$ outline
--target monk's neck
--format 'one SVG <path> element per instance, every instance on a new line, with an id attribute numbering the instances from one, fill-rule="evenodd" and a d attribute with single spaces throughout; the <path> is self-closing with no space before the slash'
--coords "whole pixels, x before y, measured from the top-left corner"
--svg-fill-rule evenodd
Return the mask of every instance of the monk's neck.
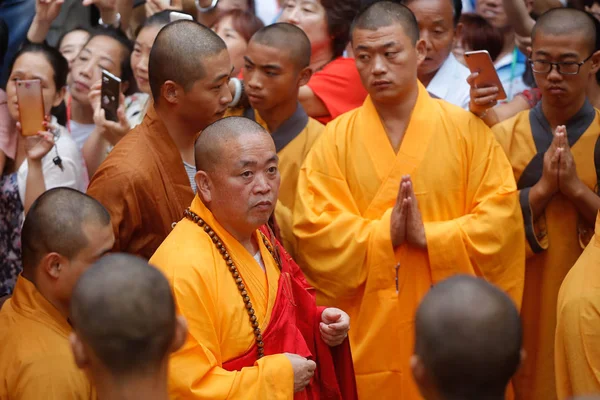
<path id="1" fill-rule="evenodd" d="M 94 124 L 93 115 L 93 111 L 92 107 L 88 104 L 84 104 L 78 101 L 74 98 L 71 98 L 71 103 L 70 118 L 74 121 L 81 124 Z"/>
<path id="2" fill-rule="evenodd" d="M 260 117 L 266 122 L 269 132 L 272 133 L 276 131 L 279 127 L 293 116 L 296 111 L 298 106 L 298 102 L 297 98 L 286 102 L 280 103 L 275 107 L 269 110 L 259 110 Z"/>
<path id="3" fill-rule="evenodd" d="M 98 400 L 169 400 L 166 367 L 165 371 L 145 377 L 139 378 L 117 378 L 119 381 L 112 377 L 104 374 L 95 374 L 94 379 L 97 391 L 97 396 Z"/>
<path id="4" fill-rule="evenodd" d="M 439 70 L 439 69 L 431 73 L 425 74 L 418 74 L 418 78 L 421 83 L 426 87 L 428 87 L 430 83 L 433 79 Z"/>
<path id="5" fill-rule="evenodd" d="M 330 43 L 329 45 L 318 48 L 313 48 L 313 55 L 311 56 L 310 67 L 313 72 L 314 73 L 324 68 L 327 64 L 333 60 L 333 50 Z"/>
<path id="6" fill-rule="evenodd" d="M 194 143 L 198 133 L 194 128 L 190 128 L 189 124 L 179 119 L 171 112 L 156 107 L 156 111 L 159 117 L 165 126 L 169 135 L 175 144 L 181 156 L 183 161 L 191 165 L 195 165 L 194 150 Z"/>
<path id="7" fill-rule="evenodd" d="M 392 103 L 377 103 L 374 99 L 373 102 L 384 127 L 389 140 L 396 153 L 398 152 L 406 130 L 410 121 L 412 113 L 418 97 L 418 88 L 416 85 L 413 90 L 407 91 L 403 97 Z"/>
<path id="8" fill-rule="evenodd" d="M 53 291 L 50 284 L 48 284 L 40 274 L 41 267 L 38 267 L 33 273 L 29 273 L 29 271 L 23 270 L 22 277 L 28 280 L 35 286 L 37 291 L 58 311 L 65 320 L 68 320 L 69 316 L 69 304 L 61 301 L 53 295 Z"/>
<path id="9" fill-rule="evenodd" d="M 542 98 L 542 110 L 553 132 L 558 125 L 564 125 L 573 118 L 578 111 L 582 108 L 585 101 L 585 97 L 583 97 L 578 101 L 573 102 L 567 105 L 563 105 L 557 106 L 550 104 Z"/>

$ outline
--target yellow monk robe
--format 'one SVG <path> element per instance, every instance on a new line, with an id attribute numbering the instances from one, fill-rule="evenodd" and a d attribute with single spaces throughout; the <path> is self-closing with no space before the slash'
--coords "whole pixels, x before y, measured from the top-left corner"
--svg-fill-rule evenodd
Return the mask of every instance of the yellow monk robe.
<path id="1" fill-rule="evenodd" d="M 0 313 L 0 400 L 87 400 L 96 398 L 95 392 L 85 374 L 76 366 L 69 342 L 71 327 L 67 321 L 54 306 L 45 299 L 31 282 L 19 275 L 12 297 L 3 305 Z"/>
<path id="2" fill-rule="evenodd" d="M 362 107 L 343 115 L 329 124 L 309 154 L 301 170 L 294 214 L 294 232 L 297 236 L 299 263 L 311 283 L 317 288 L 320 303 L 341 308 L 348 312 L 352 321 L 350 336 L 360 399 L 397 399 L 408 400 L 420 398 L 410 370 L 409 361 L 413 351 L 414 314 L 420 301 L 433 284 L 458 273 L 482 276 L 504 289 L 519 307 L 522 294 L 525 255 L 522 222 L 514 179 L 508 160 L 487 126 L 470 113 L 448 103 L 431 98 L 420 83 L 418 99 L 399 151 L 394 152 L 372 101 L 368 98 Z M 394 252 L 390 235 L 390 216 L 398 194 L 401 176 L 411 174 L 425 227 L 429 251 L 420 250 L 404 245 Z"/>
<path id="3" fill-rule="evenodd" d="M 547 206 L 535 229 L 531 217 L 528 197 L 530 188 L 541 178 L 543 166 L 543 155 L 549 147 L 553 138 L 550 126 L 543 114 L 540 104 L 530 111 L 525 111 L 493 128 L 494 133 L 510 159 L 520 195 L 525 226 L 527 255 L 524 294 L 521 312 L 524 332 L 524 346 L 527 356 L 514 380 L 516 394 L 519 399 L 530 400 L 556 400 L 554 360 L 554 344 L 557 298 L 562 281 L 581 253 L 594 227 L 586 224 L 574 205 L 560 193 L 556 194 Z M 567 125 L 567 134 L 579 178 L 593 191 L 598 181 L 594 164 L 594 151 L 600 130 L 600 119 L 591 104 L 587 103 Z"/>
<path id="4" fill-rule="evenodd" d="M 276 150 L 279 157 L 279 169 L 281 177 L 281 182 L 278 199 L 278 203 L 275 210 L 275 217 L 280 229 L 282 243 L 288 252 L 295 258 L 296 242 L 292 230 L 292 221 L 298 178 L 301 166 L 314 143 L 324 129 L 324 125 L 308 116 L 299 102 L 296 112 L 275 131 L 271 134 L 276 146 Z M 251 109 L 235 109 L 228 112 L 228 116 L 244 116 L 254 120 L 268 131 L 267 123 L 263 120 L 257 112 Z"/>
<path id="5" fill-rule="evenodd" d="M 555 347 L 556 379 L 558 398 L 562 400 L 577 396 L 589 395 L 600 393 L 600 241 L 600 237 L 596 234 L 579 259 L 571 269 L 564 280 L 559 293 L 557 311 L 557 323 Z M 600 214 L 595 224 L 600 233 Z"/>
<path id="6" fill-rule="evenodd" d="M 283 355 L 266 356 L 256 362 L 255 366 L 238 371 L 230 372 L 222 368 L 223 364 L 246 353 L 256 343 L 248 314 L 232 275 L 218 250 L 206 232 L 191 221 L 183 218 L 149 261 L 166 275 L 172 286 L 177 306 L 177 312 L 186 318 L 189 331 L 188 339 L 183 347 L 171 356 L 169 382 L 171 399 L 292 399 L 294 379 L 290 361 Z M 262 331 L 268 324 L 278 290 L 279 268 L 259 237 L 257 237 L 266 273 L 244 247 L 221 227 L 197 196 L 192 203 L 191 210 L 202 218 L 224 242 L 245 283 Z"/>

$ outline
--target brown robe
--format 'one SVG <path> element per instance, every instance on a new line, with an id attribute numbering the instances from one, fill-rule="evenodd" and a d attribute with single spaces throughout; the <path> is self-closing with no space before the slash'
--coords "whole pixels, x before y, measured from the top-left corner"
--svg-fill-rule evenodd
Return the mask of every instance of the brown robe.
<path id="1" fill-rule="evenodd" d="M 110 213 L 116 240 L 112 251 L 130 253 L 149 259 L 171 231 L 174 224 L 182 218 L 184 211 L 192 201 L 194 196 L 180 153 L 157 114 L 153 106 L 150 106 L 143 122 L 124 137 L 111 152 L 93 177 L 89 185 L 88 194 L 102 203 Z"/>

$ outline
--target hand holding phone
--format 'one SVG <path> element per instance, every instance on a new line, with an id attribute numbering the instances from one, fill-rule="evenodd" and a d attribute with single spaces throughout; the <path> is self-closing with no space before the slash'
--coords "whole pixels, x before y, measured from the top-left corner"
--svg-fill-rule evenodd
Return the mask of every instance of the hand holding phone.
<path id="1" fill-rule="evenodd" d="M 465 52 L 464 57 L 469 70 L 473 73 L 478 73 L 478 75 L 474 82 L 476 88 L 487 87 L 494 86 L 498 88 L 498 93 L 497 100 L 503 100 L 507 98 L 506 94 L 503 87 L 490 56 L 486 50 L 482 50 L 480 51 L 475 51 Z"/>
<path id="2" fill-rule="evenodd" d="M 43 123 L 45 114 L 41 83 L 39 79 L 33 80 L 17 80 L 16 85 L 17 98 L 19 109 L 19 117 L 21 128 L 21 132 L 23 136 L 35 136 L 40 132 L 45 130 Z"/>
<path id="3" fill-rule="evenodd" d="M 121 79 L 103 69 L 102 74 L 101 97 L 101 108 L 104 109 L 106 119 L 115 122 L 119 121 L 117 113 L 121 89 Z"/>

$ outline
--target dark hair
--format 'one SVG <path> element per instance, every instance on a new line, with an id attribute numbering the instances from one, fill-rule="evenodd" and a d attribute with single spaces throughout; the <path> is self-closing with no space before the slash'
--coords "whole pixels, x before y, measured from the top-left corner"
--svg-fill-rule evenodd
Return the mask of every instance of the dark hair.
<path id="1" fill-rule="evenodd" d="M 77 31 L 82 31 L 87 33 L 90 34 L 90 30 L 83 26 L 76 26 L 76 27 L 69 31 L 63 33 L 59 38 L 55 47 L 59 50 L 65 37 L 71 33 Z"/>
<path id="2" fill-rule="evenodd" d="M 583 0 L 583 2 L 582 2 L 584 7 L 591 7 L 595 4 L 599 4 L 600 6 L 600 0 Z"/>
<path id="3" fill-rule="evenodd" d="M 133 44 L 125 34 L 121 30 L 110 27 L 97 27 L 92 32 L 84 48 L 96 37 L 103 36 L 109 37 L 120 43 L 125 51 L 124 52 L 121 62 L 121 74 L 120 79 L 124 82 L 134 83 L 133 74 L 130 62 L 130 57 L 133 50 Z"/>
<path id="4" fill-rule="evenodd" d="M 325 8 L 329 35 L 332 37 L 332 46 L 334 58 L 342 56 L 350 39 L 350 32 L 352 23 L 358 12 L 360 4 L 359 0 L 320 0 L 321 5 Z"/>
<path id="5" fill-rule="evenodd" d="M 453 17 L 453 21 L 455 26 L 459 23 L 462 13 L 463 6 L 461 0 L 452 0 L 453 6 L 453 10 L 454 14 Z"/>
<path id="6" fill-rule="evenodd" d="M 9 36 L 9 30 L 7 25 L 5 21 L 1 18 L 0 19 L 0 64 L 2 64 L 4 60 L 6 54 L 8 50 Z"/>
<path id="7" fill-rule="evenodd" d="M 485 19 L 479 15 L 474 13 L 465 13 L 460 16 L 459 22 L 463 25 L 461 38 L 460 39 L 464 46 L 471 50 L 487 50 L 494 62 L 500 54 L 504 44 L 504 37 L 500 30 L 492 25 Z"/>
<path id="8" fill-rule="evenodd" d="M 143 29 L 148 27 L 155 26 L 165 26 L 171 22 L 170 15 L 173 10 L 163 10 L 151 16 L 144 21 L 145 22 L 136 28 L 135 35 L 136 38 Z"/>
<path id="9" fill-rule="evenodd" d="M 215 21 L 211 27 L 212 28 L 214 27 L 227 17 L 231 17 L 233 29 L 241 35 L 247 43 L 249 42 L 253 35 L 265 26 L 261 19 L 251 12 L 234 9 L 220 14 L 219 18 Z"/>
<path id="10" fill-rule="evenodd" d="M 67 77 L 69 71 L 68 62 L 57 49 L 50 46 L 44 43 L 26 43 L 14 56 L 8 68 L 9 75 L 11 74 L 17 59 L 21 56 L 27 53 L 41 53 L 46 59 L 52 67 L 54 74 L 54 82 L 57 92 L 66 85 Z"/>

